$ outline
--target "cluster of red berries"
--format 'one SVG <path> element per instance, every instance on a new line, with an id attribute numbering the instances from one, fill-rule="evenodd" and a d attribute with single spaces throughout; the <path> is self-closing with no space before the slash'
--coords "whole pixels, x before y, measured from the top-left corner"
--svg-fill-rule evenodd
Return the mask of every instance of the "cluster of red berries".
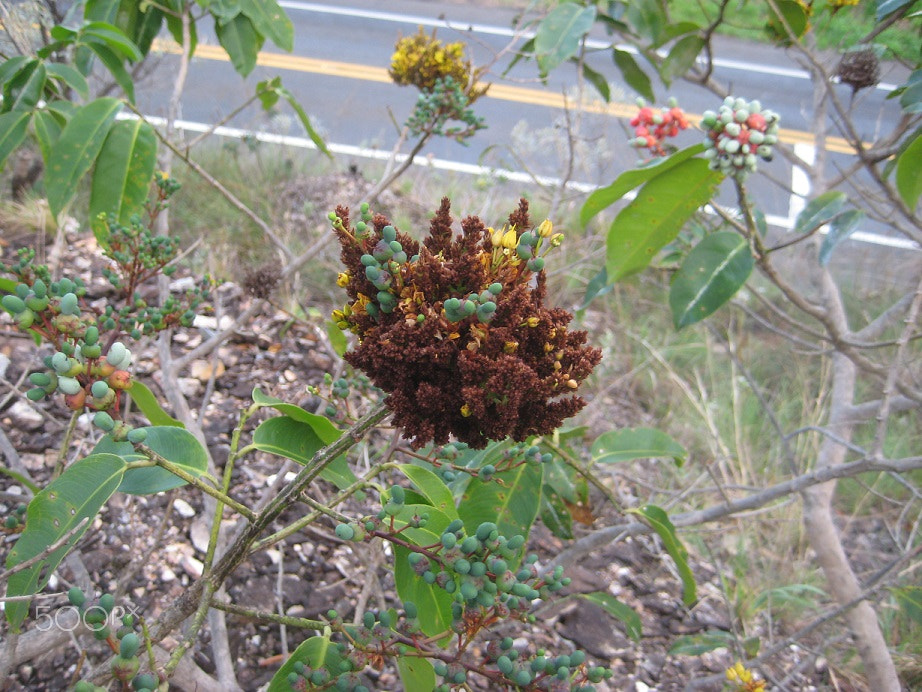
<path id="1" fill-rule="evenodd" d="M 709 161 L 711 168 L 742 180 L 755 170 L 758 157 L 770 162 L 773 154 L 773 145 L 778 141 L 779 125 L 779 115 L 771 110 L 763 109 L 758 101 L 748 102 L 744 99 L 728 96 L 717 112 L 707 110 L 703 115 L 702 126 L 707 130 L 704 155 Z"/>
<path id="2" fill-rule="evenodd" d="M 656 109 L 646 105 L 645 101 L 641 98 L 636 101 L 639 107 L 638 114 L 629 122 L 634 129 L 635 137 L 630 140 L 631 146 L 640 149 L 648 149 L 652 156 L 667 156 L 663 143 L 669 137 L 675 137 L 682 130 L 688 128 L 689 124 L 684 111 L 678 107 L 677 102 L 673 97 L 668 100 L 668 110 Z"/>

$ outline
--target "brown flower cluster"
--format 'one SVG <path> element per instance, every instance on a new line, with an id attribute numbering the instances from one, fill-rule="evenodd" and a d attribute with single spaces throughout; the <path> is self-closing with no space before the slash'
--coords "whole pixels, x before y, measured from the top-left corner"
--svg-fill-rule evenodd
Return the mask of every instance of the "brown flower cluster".
<path id="1" fill-rule="evenodd" d="M 525 200 L 509 217 L 508 226 L 498 230 L 486 227 L 476 216 L 462 219 L 460 236 L 453 231 L 449 200 L 445 198 L 430 225 L 430 234 L 421 244 L 393 227 L 383 215 L 372 215 L 363 204 L 362 220 L 352 226 L 347 208 L 340 207 L 330 216 L 342 248 L 341 258 L 346 268 L 336 282 L 347 290 L 350 301 L 333 315 L 339 327 L 357 333 L 360 344 L 344 356 L 349 363 L 367 373 L 377 387 L 388 393 L 386 403 L 416 449 L 431 441 L 444 445 L 451 435 L 475 448 L 483 448 L 488 441 L 510 437 L 520 442 L 532 435 L 549 433 L 586 404 L 575 392 L 601 359 L 600 350 L 586 346 L 586 332 L 567 330 L 573 316 L 565 310 L 546 308 L 545 255 L 563 240 L 547 220 L 533 229 Z"/>

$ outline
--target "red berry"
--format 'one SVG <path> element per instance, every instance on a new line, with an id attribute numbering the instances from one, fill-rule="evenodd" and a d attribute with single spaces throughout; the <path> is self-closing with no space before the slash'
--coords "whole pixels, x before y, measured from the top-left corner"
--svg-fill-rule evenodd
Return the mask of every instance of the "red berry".
<path id="1" fill-rule="evenodd" d="M 767 124 L 765 118 L 760 114 L 754 113 L 749 116 L 746 123 L 751 130 L 757 130 L 761 132 L 765 131 Z"/>

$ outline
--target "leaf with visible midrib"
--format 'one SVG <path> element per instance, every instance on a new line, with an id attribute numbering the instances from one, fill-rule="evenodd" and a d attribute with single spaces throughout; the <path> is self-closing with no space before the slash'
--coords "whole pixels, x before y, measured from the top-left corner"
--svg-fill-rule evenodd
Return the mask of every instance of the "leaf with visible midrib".
<path id="1" fill-rule="evenodd" d="M 75 112 L 52 147 L 50 159 L 47 163 L 45 183 L 48 194 L 49 205 L 53 214 L 57 217 L 74 195 L 81 179 L 92 167 L 121 106 L 121 102 L 113 98 L 102 98 L 83 106 Z"/>
<path id="2" fill-rule="evenodd" d="M 300 662 L 315 670 L 324 668 L 338 672 L 342 659 L 336 646 L 329 637 L 319 636 L 314 636 L 302 642 L 273 676 L 268 687 L 268 692 L 290 692 L 292 687 L 288 680 L 288 675 L 295 672 L 294 668 L 296 663 Z"/>
<path id="3" fill-rule="evenodd" d="M 33 565 L 11 575 L 7 585 L 7 596 L 31 596 L 44 588 L 55 569 L 86 531 L 92 520 L 118 487 L 123 477 L 126 465 L 122 458 L 113 454 L 100 453 L 88 456 L 74 463 L 32 499 L 28 507 L 25 529 L 11 550 L 6 561 L 6 568 L 12 568 L 40 554 L 79 525 L 82 520 L 89 519 L 67 542 Z M 5 604 L 6 617 L 14 631 L 18 631 L 29 610 L 29 601 L 10 601 Z"/>

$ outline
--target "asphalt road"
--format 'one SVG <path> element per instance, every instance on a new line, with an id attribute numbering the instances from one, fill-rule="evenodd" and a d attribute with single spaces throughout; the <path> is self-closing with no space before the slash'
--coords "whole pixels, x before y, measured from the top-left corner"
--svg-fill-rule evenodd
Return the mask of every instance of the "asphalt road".
<path id="1" fill-rule="evenodd" d="M 400 36 L 414 33 L 420 25 L 447 41 L 465 40 L 475 64 L 495 63 L 486 79 L 494 84 L 487 96 L 475 103 L 475 113 L 484 118 L 489 128 L 477 133 L 465 146 L 444 139 L 433 142 L 425 153 L 443 160 L 558 176 L 563 169 L 567 121 L 563 103 L 576 95 L 576 72 L 568 64 L 553 72 L 545 85 L 538 81 L 535 63 L 522 61 L 503 77 L 511 55 L 495 58 L 509 45 L 513 12 L 467 4 L 411 0 L 310 3 L 292 0 L 281 2 L 295 25 L 295 49 L 287 55 L 268 43 L 255 72 L 243 81 L 220 56 L 215 39 L 200 33 L 201 50 L 192 64 L 182 105 L 184 119 L 207 124 L 221 120 L 254 90 L 257 82 L 281 74 L 283 84 L 295 94 L 329 142 L 389 151 L 398 138 L 398 126 L 411 111 L 417 95 L 411 87 L 395 87 L 385 74 L 395 42 Z M 748 99 L 757 98 L 781 114 L 784 141 L 809 145 L 813 103 L 813 86 L 786 51 L 730 40 L 720 40 L 715 78 Z M 599 49 L 588 58 L 591 66 L 609 79 L 614 103 L 585 102 L 580 113 L 570 112 L 570 124 L 579 119 L 584 140 L 574 178 L 589 185 L 606 184 L 637 161 L 636 153 L 627 146 L 627 121 L 635 95 L 623 84 L 602 36 L 593 36 L 590 45 Z M 887 82 L 899 83 L 903 75 L 885 73 L 882 88 L 862 91 L 852 104 L 858 129 L 869 141 L 899 114 L 899 105 L 887 98 Z M 290 116 L 272 117 L 251 107 L 227 124 L 246 129 L 298 135 L 301 127 Z M 165 55 L 166 68 L 156 71 L 161 81 L 148 84 L 139 91 L 139 106 L 150 115 L 164 115 L 175 57 Z M 780 223 L 796 214 L 800 202 L 785 189 L 764 186 L 757 201 L 768 216 Z M 669 91 L 658 89 L 658 97 L 676 96 L 688 113 L 696 114 L 720 104 L 708 91 L 677 81 Z M 792 185 L 792 168 L 778 157 L 766 167 L 774 179 Z M 846 166 L 847 154 L 832 154 L 831 166 Z M 683 146 L 697 141 L 695 134 L 687 131 L 677 143 Z M 847 102 L 850 88 L 835 86 Z M 843 142 L 833 139 L 832 149 L 846 150 Z"/>

